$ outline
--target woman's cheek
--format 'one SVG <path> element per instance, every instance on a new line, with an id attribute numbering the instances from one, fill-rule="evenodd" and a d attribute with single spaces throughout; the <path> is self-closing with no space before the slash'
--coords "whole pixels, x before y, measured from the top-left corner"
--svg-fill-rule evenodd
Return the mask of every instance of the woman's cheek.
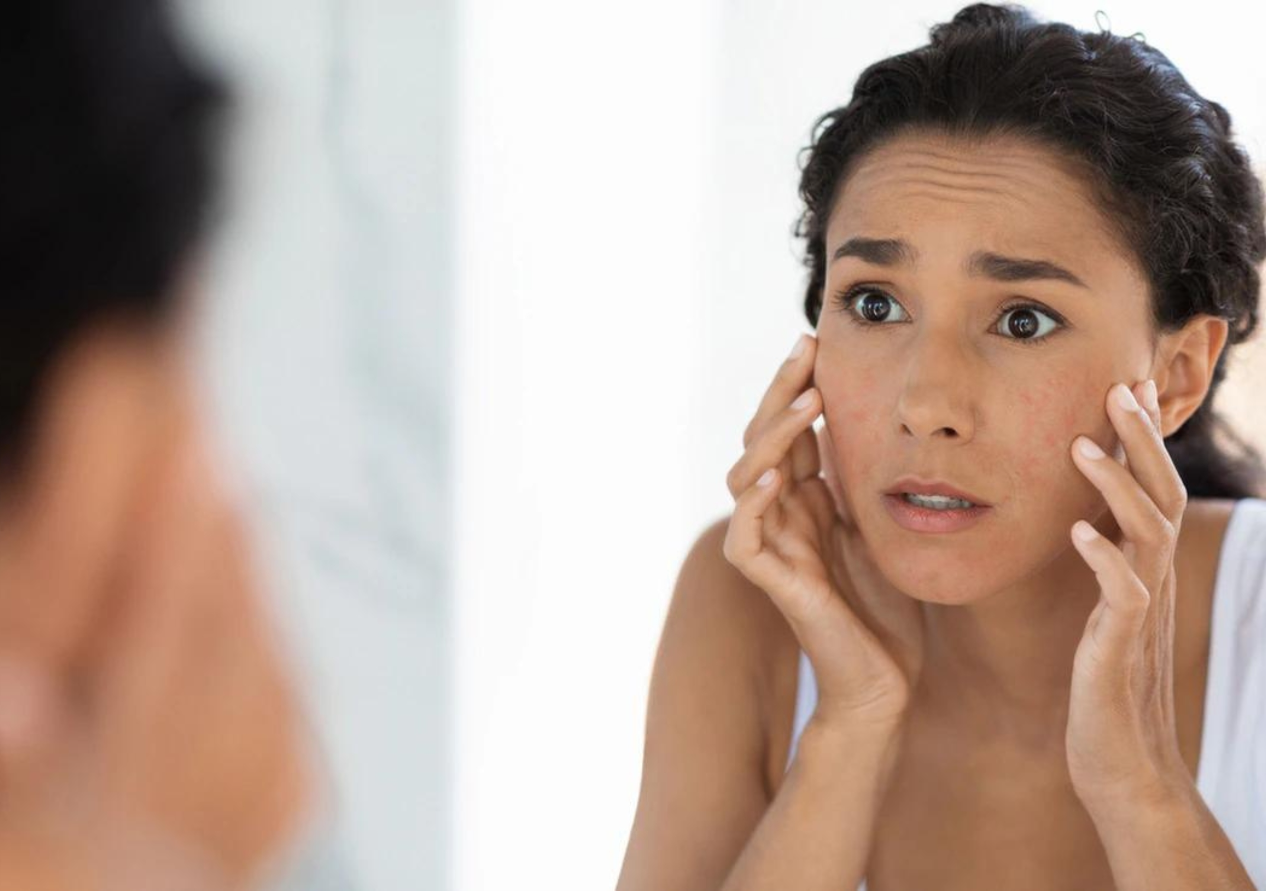
<path id="1" fill-rule="evenodd" d="M 883 481 L 865 478 L 866 469 L 884 467 L 882 438 L 875 433 L 880 429 L 878 420 L 882 415 L 876 407 L 860 400 L 860 394 L 874 392 L 863 385 L 862 389 L 850 390 L 850 398 L 833 398 L 824 390 L 824 414 L 829 435 L 829 442 L 833 445 L 837 468 L 846 490 L 851 493 L 873 488 Z"/>
<path id="2" fill-rule="evenodd" d="M 1079 434 L 1086 433 L 1110 450 L 1118 443 L 1115 432 L 1102 407 L 1107 387 L 1101 384 L 1102 374 L 1094 371 L 1080 373 L 1070 368 L 1015 393 L 1017 433 L 1022 439 L 1020 453 L 1025 456 L 1019 463 L 1019 483 L 1025 491 L 1048 493 L 1057 498 L 1064 492 L 1079 504 L 1097 492 L 1073 462 L 1071 444 Z"/>

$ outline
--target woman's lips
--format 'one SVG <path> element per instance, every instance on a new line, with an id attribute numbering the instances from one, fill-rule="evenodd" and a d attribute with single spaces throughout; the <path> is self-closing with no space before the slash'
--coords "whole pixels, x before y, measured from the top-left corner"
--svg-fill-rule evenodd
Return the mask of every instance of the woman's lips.
<path id="1" fill-rule="evenodd" d="M 908 531 L 923 533 L 947 533 L 961 531 L 973 526 L 982 519 L 993 509 L 989 506 L 981 505 L 963 509 L 958 508 L 943 510 L 919 507 L 906 501 L 901 494 L 886 494 L 881 497 L 889 513 L 898 524 Z"/>
<path id="2" fill-rule="evenodd" d="M 897 495 L 904 493 L 920 495 L 938 495 L 956 498 L 970 502 L 975 505 L 987 507 L 991 505 L 987 500 L 964 489 L 944 481 L 913 476 L 905 476 L 896 481 L 886 489 L 886 494 Z"/>

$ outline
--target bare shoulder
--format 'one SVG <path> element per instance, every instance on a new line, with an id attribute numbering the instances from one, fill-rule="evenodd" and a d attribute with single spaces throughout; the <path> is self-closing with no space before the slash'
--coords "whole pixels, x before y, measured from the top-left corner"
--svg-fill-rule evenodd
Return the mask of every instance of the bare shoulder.
<path id="1" fill-rule="evenodd" d="M 1229 520 L 1231 514 L 1239 499 L 1227 498 L 1194 498 L 1189 500 L 1183 521 L 1193 516 L 1205 521 Z"/>
<path id="2" fill-rule="evenodd" d="M 1175 602 L 1175 663 L 1178 671 L 1196 679 L 1196 684 L 1202 684 L 1209 645 L 1212 601 L 1224 538 L 1236 501 L 1231 499 L 1190 498 L 1183 518 L 1174 560 L 1178 590 L 1182 593 Z"/>
<path id="3" fill-rule="evenodd" d="M 778 676 L 776 653 L 787 654 L 786 637 L 794 637 L 771 599 L 726 559 L 723 551 L 729 516 L 710 523 L 690 546 L 677 577 L 655 656 L 648 697 L 641 788 L 618 889 L 719 887 L 772 799 L 768 781 L 770 688 Z"/>
<path id="4" fill-rule="evenodd" d="M 1188 560 L 1211 562 L 1216 563 L 1224 536 L 1237 500 L 1225 498 L 1196 498 L 1190 500 L 1183 515 L 1179 545 L 1180 553 L 1184 552 Z"/>
<path id="5" fill-rule="evenodd" d="M 690 547 L 679 572 L 661 637 L 657 661 L 677 662 L 673 651 L 680 648 L 682 664 L 696 690 L 716 701 L 735 700 L 734 707 L 749 711 L 760 734 L 750 740 L 759 744 L 762 769 L 771 762 L 770 731 L 786 723 L 789 738 L 798 644 L 786 620 L 765 591 L 746 578 L 724 555 L 723 549 L 731 517 L 724 516 L 707 525 Z"/>

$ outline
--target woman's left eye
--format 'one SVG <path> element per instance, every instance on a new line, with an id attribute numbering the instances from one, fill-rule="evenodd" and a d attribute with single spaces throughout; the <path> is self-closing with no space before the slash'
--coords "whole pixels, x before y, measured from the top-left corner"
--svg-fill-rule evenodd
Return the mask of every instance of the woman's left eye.
<path id="1" fill-rule="evenodd" d="M 1063 319 L 1051 311 L 1030 303 L 1020 302 L 1003 306 L 999 320 L 1011 334 L 1002 336 L 1026 345 L 1039 345 L 1045 342 L 1054 331 L 1065 326 Z M 883 325 L 889 315 L 881 301 L 870 300 L 869 296 L 859 302 L 857 298 L 863 295 L 875 295 L 895 306 L 901 306 L 893 297 L 881 289 L 860 285 L 835 295 L 835 304 L 846 312 L 850 321 L 863 327 L 878 327 Z M 866 305 L 860 314 L 855 308 L 860 302 Z M 1042 326 L 1040 317 L 1045 317 L 1050 325 Z"/>
<path id="2" fill-rule="evenodd" d="M 1014 313 L 1007 328 L 1013 333 L 1020 332 L 1026 332 L 1021 336 L 1017 336 L 1016 339 L 1026 343 L 1036 341 L 1044 341 L 1052 332 L 1063 325 L 1048 312 L 1030 304 L 1021 304 L 1006 308 L 1002 312 L 1003 319 Z M 1051 327 L 1045 330 L 1038 330 L 1042 327 L 1034 320 L 1036 316 L 1044 316 L 1052 322 Z M 1030 336 L 1028 332 L 1035 332 Z"/>

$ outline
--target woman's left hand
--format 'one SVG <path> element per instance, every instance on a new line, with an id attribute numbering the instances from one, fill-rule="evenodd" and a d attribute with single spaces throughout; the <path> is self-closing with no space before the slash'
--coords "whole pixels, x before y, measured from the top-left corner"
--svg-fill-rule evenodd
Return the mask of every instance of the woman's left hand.
<path id="1" fill-rule="evenodd" d="M 1154 384 L 1149 379 L 1132 391 L 1122 383 L 1110 389 L 1107 410 L 1124 446 L 1128 467 L 1104 454 L 1097 458 L 1085 456 L 1078 447 L 1089 438 L 1079 436 L 1071 448 L 1076 465 L 1104 495 L 1122 533 L 1120 547 L 1082 520 L 1072 526 L 1071 539 L 1100 584 L 1100 600 L 1091 613 L 1074 659 L 1065 749 L 1074 789 L 1087 808 L 1120 806 L 1133 807 L 1156 800 L 1189 774 L 1180 756 L 1173 703 L 1173 660 L 1175 579 L 1174 554 L 1187 501 L 1186 488 L 1164 446 Z M 1093 533 L 1087 542 L 1077 536 L 1081 529 Z M 1130 408 L 1117 399 L 1128 395 Z"/>

